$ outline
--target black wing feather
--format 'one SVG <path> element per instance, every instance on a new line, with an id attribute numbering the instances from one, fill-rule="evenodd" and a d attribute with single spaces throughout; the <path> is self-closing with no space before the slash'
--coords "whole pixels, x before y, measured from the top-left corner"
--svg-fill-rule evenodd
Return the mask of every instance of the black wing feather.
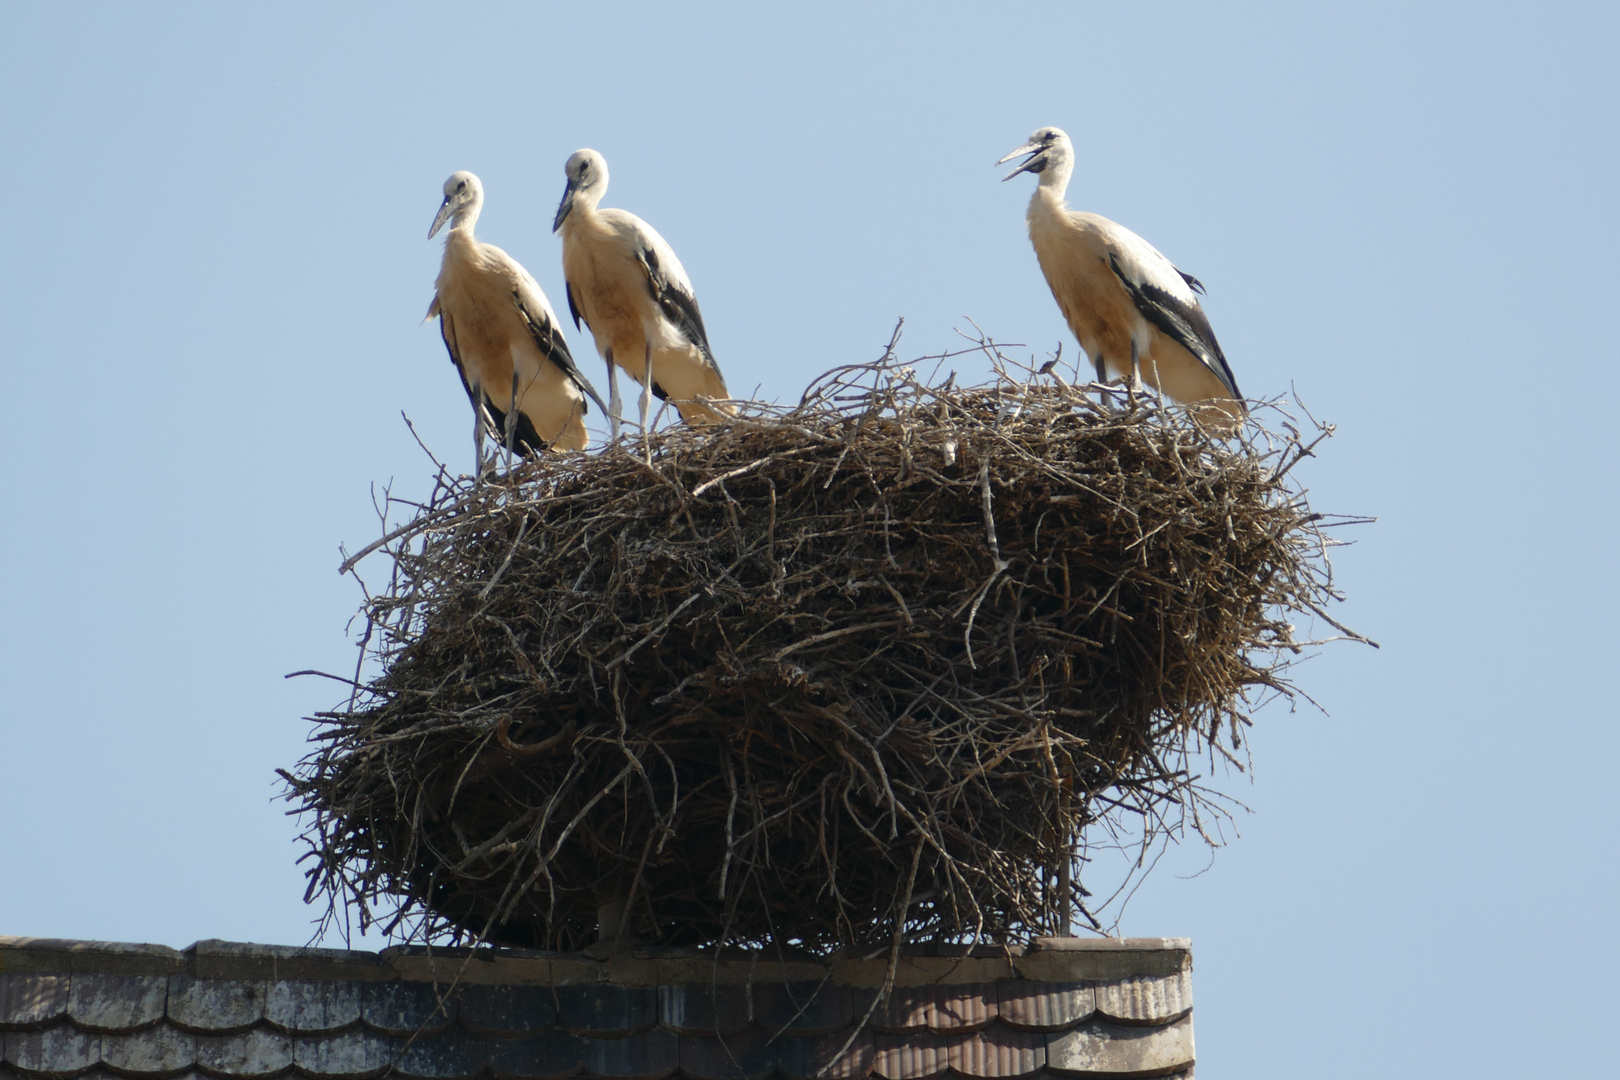
<path id="1" fill-rule="evenodd" d="M 453 365 L 475 409 L 479 407 L 479 401 L 467 377 L 456 343 L 453 323 L 449 316 L 441 311 L 439 316 L 440 322 L 441 336 Z"/>
<path id="2" fill-rule="evenodd" d="M 656 252 L 648 244 L 640 244 L 638 254 L 646 273 L 651 294 L 665 315 L 700 352 L 706 361 L 718 371 L 707 337 L 700 310 L 694 296 L 670 282 L 660 266 Z"/>
<path id="3" fill-rule="evenodd" d="M 594 388 L 579 370 L 559 329 L 552 320 L 540 318 L 528 309 L 519 291 L 513 289 L 513 300 L 535 343 L 542 355 L 555 364 L 606 414 L 608 410 Z M 570 302 L 572 307 L 572 295 L 570 290 Z"/>
<path id="4" fill-rule="evenodd" d="M 542 440 L 529 417 L 519 409 L 513 440 L 513 450 L 525 455 L 540 454 L 550 449 L 548 444 Z M 506 440 L 506 414 L 485 394 L 483 398 L 483 407 L 491 427 L 491 437 L 499 445 L 504 447 Z"/>
<path id="5" fill-rule="evenodd" d="M 1176 272 L 1187 284 L 1187 285 L 1197 293 L 1207 295 L 1206 290 L 1201 281 L 1194 276 L 1183 271 L 1176 267 Z"/>
<path id="6" fill-rule="evenodd" d="M 506 436 L 506 414 L 484 393 L 472 387 L 459 354 L 452 320 L 442 311 L 440 317 L 441 336 L 475 413 L 482 418 L 493 440 L 504 447 Z M 530 419 L 520 412 L 513 438 L 514 449 L 525 454 L 539 453 L 549 448 L 539 436 Z"/>
<path id="7" fill-rule="evenodd" d="M 577 331 L 581 328 L 582 317 L 575 300 L 575 297 L 570 283 L 565 282 L 565 288 L 569 310 Z"/>
<path id="8" fill-rule="evenodd" d="M 1139 312 L 1162 331 L 1179 343 L 1216 375 L 1235 398 L 1241 400 L 1242 396 L 1206 315 L 1196 303 L 1190 306 L 1178 298 L 1150 283 L 1135 284 L 1121 271 L 1117 256 L 1109 254 L 1110 267 L 1129 293 Z"/>

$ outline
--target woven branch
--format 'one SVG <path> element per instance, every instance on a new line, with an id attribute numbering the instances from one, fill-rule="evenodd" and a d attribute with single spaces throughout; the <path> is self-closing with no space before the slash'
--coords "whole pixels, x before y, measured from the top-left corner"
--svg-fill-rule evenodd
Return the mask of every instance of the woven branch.
<path id="1" fill-rule="evenodd" d="M 392 931 L 413 918 L 432 932 L 531 947 L 578 949 L 594 943 L 603 904 L 624 902 L 636 937 L 663 944 L 776 942 L 819 952 L 931 940 L 1013 941 L 1066 930 L 1075 911 L 1089 918 L 1080 854 L 1097 827 L 1160 830 L 1216 806 L 1194 770 L 1203 757 L 1234 758 L 1259 696 L 1294 693 L 1282 670 L 1301 648 L 1289 619 L 1320 614 L 1333 598 L 1325 535 L 1288 470 L 1316 444 L 1253 422 L 1233 441 L 1212 436 L 1177 410 L 1045 376 L 972 388 L 927 385 L 889 359 L 824 376 L 795 408 L 763 409 L 703 430 L 680 426 L 592 455 L 551 455 L 478 483 L 445 475 L 408 527 L 385 529 L 389 584 L 367 596 L 363 647 L 377 672 L 343 709 L 317 716 L 316 748 L 286 780 L 308 828 L 310 894 Z"/>

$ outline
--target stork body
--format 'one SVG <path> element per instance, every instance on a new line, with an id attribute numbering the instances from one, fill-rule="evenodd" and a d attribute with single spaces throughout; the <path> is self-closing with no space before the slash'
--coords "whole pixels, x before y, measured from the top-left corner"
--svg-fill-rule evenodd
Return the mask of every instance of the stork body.
<path id="1" fill-rule="evenodd" d="M 690 280 L 672 248 L 652 227 L 630 212 L 598 206 L 609 182 L 605 159 L 594 150 L 582 149 L 571 156 L 565 167 L 568 183 L 553 225 L 560 232 L 570 311 L 577 326 L 584 321 L 608 367 L 611 421 L 617 434 L 619 403 L 615 366 L 622 368 L 642 385 L 641 420 L 645 431 L 650 407 L 649 392 L 672 402 L 687 423 L 711 423 L 735 411 L 724 401 L 730 396 L 713 356 Z"/>
<path id="2" fill-rule="evenodd" d="M 575 367 L 553 310 L 533 277 L 501 248 L 476 241 L 473 230 L 483 202 L 482 185 L 474 174 L 459 171 L 445 182 L 445 199 L 430 231 L 430 239 L 450 220 L 442 263 L 428 317 L 439 317 L 441 334 L 475 410 L 475 448 L 481 473 L 484 428 L 498 441 L 528 454 L 550 448 L 583 449 L 588 441 L 584 421 L 587 394 L 597 396 Z"/>
<path id="3" fill-rule="evenodd" d="M 1029 235 L 1041 267 L 1064 318 L 1095 367 L 1099 381 L 1129 375 L 1134 387 L 1144 380 L 1171 399 L 1194 406 L 1193 415 L 1219 429 L 1231 431 L 1246 412 L 1235 380 L 1194 290 L 1203 291 L 1197 279 L 1178 270 L 1149 243 L 1125 227 L 1099 215 L 1071 210 L 1063 199 L 1075 163 L 1072 145 L 1061 129 L 1040 128 L 1025 145 L 1002 159 L 1002 163 L 1026 152 L 1030 157 L 1006 179 L 1027 171 L 1040 176 L 1027 213 Z"/>

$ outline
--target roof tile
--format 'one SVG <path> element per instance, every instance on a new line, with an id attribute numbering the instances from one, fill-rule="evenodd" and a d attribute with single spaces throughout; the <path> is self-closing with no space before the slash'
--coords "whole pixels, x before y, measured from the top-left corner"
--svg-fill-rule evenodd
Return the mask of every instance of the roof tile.
<path id="1" fill-rule="evenodd" d="M 598 1036 L 622 1036 L 649 1028 L 658 1021 L 658 997 L 655 989 L 648 987 L 633 988 L 609 984 L 560 985 L 556 990 L 560 1020 L 568 1028 L 577 1033 Z"/>
<path id="2" fill-rule="evenodd" d="M 930 985 L 893 988 L 888 1000 L 873 1013 L 871 1024 L 876 1031 L 892 1034 L 904 1034 L 926 1030 L 936 1033 L 948 1033 L 981 1030 L 997 1017 L 998 1008 L 995 984 L 971 983 L 956 985 Z"/>
<path id="3" fill-rule="evenodd" d="M 199 979 L 188 975 L 168 975 L 167 1012 L 170 1020 L 181 1028 L 202 1034 L 223 1034 L 247 1030 L 264 1017 L 265 987 L 264 982 L 248 981 Z"/>
<path id="4" fill-rule="evenodd" d="M 694 1080 L 759 1080 L 772 1074 L 777 1068 L 777 1051 L 781 1041 L 760 1028 L 753 1028 L 738 1034 L 715 1037 L 681 1036 L 679 1046 L 679 1058 L 682 1074 Z"/>
<path id="5" fill-rule="evenodd" d="M 397 1053 L 397 1040 L 360 1028 L 356 1028 L 333 1035 L 296 1037 L 293 1049 L 294 1063 L 299 1071 L 318 1080 L 351 1080 L 379 1075 L 391 1065 Z"/>
<path id="6" fill-rule="evenodd" d="M 196 1059 L 198 1066 L 212 1074 L 234 1078 L 256 1078 L 272 1076 L 285 1070 L 293 1064 L 294 1054 L 293 1038 L 287 1034 L 261 1028 L 243 1034 L 198 1037 Z"/>
<path id="7" fill-rule="evenodd" d="M 362 984 L 360 992 L 362 1021 L 369 1027 L 388 1034 L 409 1037 L 435 1033 L 447 1027 L 456 1016 L 456 1003 L 448 985 L 423 982 L 389 981 Z"/>
<path id="8" fill-rule="evenodd" d="M 269 982 L 265 1005 L 265 1018 L 274 1028 L 295 1034 L 335 1031 L 352 1025 L 360 1019 L 360 983 L 340 981 L 298 981 L 284 980 Z"/>
<path id="9" fill-rule="evenodd" d="M 927 1031 L 933 987 L 927 986 L 904 987 L 895 985 L 887 998 L 872 1014 L 869 1024 L 876 1031 L 893 1034 Z"/>
<path id="10" fill-rule="evenodd" d="M 713 1036 L 735 1034 L 748 1027 L 751 1017 L 750 987 L 746 984 L 725 984 L 721 985 L 682 983 L 658 987 L 659 1017 L 661 1024 L 683 1035 Z"/>
<path id="11" fill-rule="evenodd" d="M 155 975 L 122 952 L 102 954 L 93 942 L 27 952 L 0 941 L 0 957 L 20 963 L 0 977 L 1 1080 L 203 1080 L 277 1080 L 294 1071 L 310 1080 L 366 1080 L 397 1071 L 403 1080 L 586 1080 L 663 1080 L 677 1072 L 690 1080 L 812 1080 L 825 1069 L 828 1080 L 1045 1080 L 1078 1077 L 1185 1074 L 1192 1069 L 1191 980 L 1186 955 L 1150 946 L 1051 951 L 1035 978 L 1007 978 L 985 966 L 963 969 L 954 957 L 909 959 L 890 1000 L 864 1020 L 886 975 L 883 967 L 830 964 L 824 980 L 811 963 L 763 980 L 748 959 L 701 957 L 614 968 L 582 956 L 555 970 L 556 958 L 496 957 L 469 986 L 351 960 L 220 943 L 206 956 L 199 944 L 191 974 Z"/>
<path id="12" fill-rule="evenodd" d="M 872 1072 L 889 1080 L 923 1080 L 940 1075 L 950 1064 L 947 1039 L 936 1034 L 918 1032 L 905 1035 L 877 1035 L 875 1039 L 876 1052 Z"/>
<path id="13" fill-rule="evenodd" d="M 488 1045 L 489 1068 L 499 1080 L 562 1080 L 583 1068 L 585 1040 L 577 1036 L 553 1029 L 526 1038 L 490 1039 Z"/>
<path id="14" fill-rule="evenodd" d="M 772 982 L 756 984 L 753 989 L 755 1021 L 766 1029 L 794 1034 L 819 1034 L 846 1028 L 854 1021 L 850 987 L 828 981 Z"/>
<path id="15" fill-rule="evenodd" d="M 949 1067 L 962 1076 L 978 1078 L 1002 1078 L 1027 1077 L 1043 1069 L 1047 1063 L 1046 1037 L 1038 1033 L 1015 1031 L 998 1023 L 978 1033 L 952 1037 L 947 1041 Z"/>
<path id="16" fill-rule="evenodd" d="M 656 1028 L 627 1038 L 587 1040 L 584 1053 L 585 1068 L 591 1075 L 629 1080 L 654 1080 L 674 1072 L 679 1062 L 678 1038 L 669 1031 Z"/>
<path id="17" fill-rule="evenodd" d="M 1097 984 L 1095 991 L 1098 1013 L 1121 1023 L 1161 1025 L 1190 1011 L 1193 1007 L 1190 974 L 1184 970 L 1176 975 L 1135 977 Z"/>
<path id="18" fill-rule="evenodd" d="M 460 996 L 460 1018 L 464 1026 L 481 1034 L 499 1036 L 513 1036 L 541 1030 L 556 1022 L 558 1014 L 557 999 L 552 987 L 539 985 L 471 985 L 462 989 Z"/>
<path id="19" fill-rule="evenodd" d="M 168 984 L 168 977 L 151 975 L 117 975 L 85 973 L 73 975 L 67 1010 L 74 1023 L 84 1029 L 109 1033 L 127 1033 L 153 1025 L 162 1019 L 165 1013 Z"/>
<path id="20" fill-rule="evenodd" d="M 483 1072 L 488 1060 L 486 1041 L 483 1037 L 457 1029 L 407 1039 L 396 1063 L 393 1075 L 431 1080 L 466 1080 Z"/>
<path id="21" fill-rule="evenodd" d="M 1054 1070 L 1068 1073 L 1148 1075 L 1190 1067 L 1194 1061 L 1191 1015 L 1167 1027 L 1122 1026 L 1095 1019 L 1061 1035 L 1048 1036 L 1048 1065 Z"/>
<path id="22" fill-rule="evenodd" d="M 1067 1030 L 1091 1016 L 1096 1011 L 1095 994 L 1089 982 L 1047 983 L 1009 979 L 997 983 L 1000 1020 L 1006 1025 L 1017 1030 L 1050 1032 Z"/>
<path id="23" fill-rule="evenodd" d="M 875 1037 L 868 1031 L 853 1032 L 846 1030 L 813 1037 L 782 1036 L 777 1039 L 777 1058 L 780 1071 L 791 1080 L 813 1080 L 824 1075 L 824 1080 L 857 1080 L 868 1076 L 872 1070 L 876 1053 Z"/>
<path id="24" fill-rule="evenodd" d="M 947 1033 L 978 1031 L 988 1026 L 998 1015 L 997 995 L 995 985 L 991 983 L 934 986 L 928 1012 L 928 1027 L 932 1032 Z"/>
<path id="25" fill-rule="evenodd" d="M 104 1065 L 124 1073 L 145 1076 L 173 1076 L 192 1068 L 196 1061 L 197 1037 L 168 1025 L 160 1025 L 131 1034 L 102 1036 L 101 1059 Z"/>
<path id="26" fill-rule="evenodd" d="M 70 994 L 70 977 L 64 974 L 0 974 L 0 1030 L 40 1027 L 58 1018 L 66 1011 Z"/>
<path id="27" fill-rule="evenodd" d="M 81 1072 L 100 1062 L 101 1035 L 79 1031 L 70 1024 L 63 1023 L 38 1031 L 4 1033 L 4 1062 L 22 1072 L 41 1077 L 69 1077 Z"/>

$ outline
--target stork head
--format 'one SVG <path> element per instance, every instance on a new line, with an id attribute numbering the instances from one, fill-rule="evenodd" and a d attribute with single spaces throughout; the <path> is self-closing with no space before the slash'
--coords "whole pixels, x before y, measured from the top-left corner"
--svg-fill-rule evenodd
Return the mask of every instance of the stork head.
<path id="1" fill-rule="evenodd" d="M 1000 159 L 996 164 L 1002 164 L 1021 155 L 1029 155 L 1023 162 L 1003 179 L 1008 180 L 1021 173 L 1041 174 L 1054 164 L 1067 164 L 1072 158 L 1072 145 L 1067 135 L 1060 129 L 1048 126 L 1036 130 L 1026 143 Z"/>
<path id="2" fill-rule="evenodd" d="M 578 201 L 590 207 L 594 207 L 605 192 L 608 181 L 608 169 L 604 157 L 596 150 L 585 148 L 574 152 L 565 163 L 566 187 L 555 217 L 553 231 L 559 230 Z"/>
<path id="3" fill-rule="evenodd" d="M 465 171 L 458 171 L 450 176 L 444 183 L 444 199 L 430 229 L 428 239 L 433 238 L 446 222 L 456 218 L 458 226 L 463 220 L 469 224 L 474 220 L 481 205 L 483 195 L 481 183 L 475 174 Z"/>

